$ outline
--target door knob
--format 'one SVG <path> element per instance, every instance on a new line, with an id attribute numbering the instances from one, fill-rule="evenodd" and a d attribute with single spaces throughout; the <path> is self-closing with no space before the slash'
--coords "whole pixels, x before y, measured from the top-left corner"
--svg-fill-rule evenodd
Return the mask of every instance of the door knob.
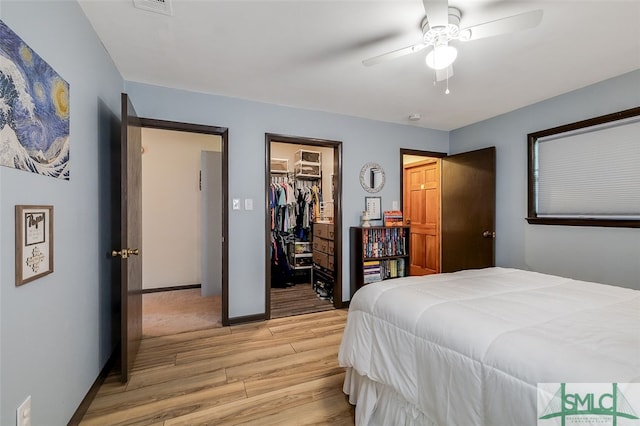
<path id="1" fill-rule="evenodd" d="M 482 236 L 486 238 L 495 238 L 496 234 L 495 231 L 489 231 L 487 230 L 483 232 Z"/>
<path id="2" fill-rule="evenodd" d="M 119 251 L 114 250 L 113 249 L 111 253 L 112 257 L 116 257 L 120 256 L 123 259 L 125 259 L 132 255 L 139 255 L 139 249 L 123 249 Z"/>

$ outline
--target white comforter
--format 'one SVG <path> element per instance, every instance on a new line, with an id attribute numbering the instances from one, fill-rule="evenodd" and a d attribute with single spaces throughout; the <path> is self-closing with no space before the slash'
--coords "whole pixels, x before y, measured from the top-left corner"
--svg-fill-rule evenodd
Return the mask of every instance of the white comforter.
<path id="1" fill-rule="evenodd" d="M 365 286 L 356 292 L 350 304 L 348 319 L 339 353 L 339 364 L 348 369 L 344 389 L 346 393 L 355 393 L 357 377 L 363 376 L 398 395 L 398 400 L 412 407 L 414 418 L 438 425 L 536 425 L 536 383 L 617 382 L 640 382 L 640 291 L 580 281 L 514 269 L 490 268 L 446 274 L 389 280 Z M 375 404 L 370 402 L 365 410 L 357 410 L 357 423 L 368 424 Z"/>

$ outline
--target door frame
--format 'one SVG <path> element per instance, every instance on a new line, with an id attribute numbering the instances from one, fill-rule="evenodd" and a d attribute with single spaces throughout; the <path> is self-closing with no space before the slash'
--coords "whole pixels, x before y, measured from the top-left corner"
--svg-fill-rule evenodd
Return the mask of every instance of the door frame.
<path id="1" fill-rule="evenodd" d="M 271 215 L 269 203 L 270 180 L 271 170 L 271 142 L 321 147 L 333 148 L 334 198 L 334 236 L 335 276 L 333 295 L 333 304 L 335 308 L 341 308 L 345 306 L 342 300 L 342 142 L 332 140 L 265 133 L 265 242 L 265 319 L 271 319 L 271 258 L 270 253 Z"/>
<path id="2" fill-rule="evenodd" d="M 217 126 L 204 125 L 180 122 L 146 118 L 140 118 L 141 128 L 151 128 L 163 130 L 178 131 L 213 135 L 221 137 L 222 168 L 221 172 L 222 204 L 221 208 L 222 228 L 222 302 L 222 325 L 225 326 L 229 325 L 229 296 L 228 261 L 229 257 L 228 244 L 228 162 L 228 128 Z"/>
<path id="3" fill-rule="evenodd" d="M 404 155 L 412 155 L 426 157 L 439 158 L 441 159 L 446 157 L 449 155 L 446 153 L 440 152 L 419 150 L 413 149 L 400 148 L 400 207 L 402 207 L 404 202 L 404 163 L 403 161 Z"/>
<path id="4" fill-rule="evenodd" d="M 421 199 L 419 203 L 412 198 L 407 199 L 407 204 L 403 204 L 401 208 L 403 212 L 405 225 L 410 227 L 409 231 L 411 240 L 410 249 L 410 275 L 427 275 L 441 273 L 441 227 L 442 217 L 441 213 L 442 179 L 441 169 L 442 159 L 434 157 L 421 157 L 425 159 L 403 165 L 403 177 L 413 175 L 416 170 L 435 169 L 435 178 L 432 183 L 436 188 L 426 188 L 423 180 L 419 191 L 424 194 L 427 189 L 435 189 L 437 199 L 435 215 L 426 209 L 434 225 L 432 234 L 430 225 L 416 218 L 414 208 L 422 212 L 422 207 L 415 204 L 427 203 L 427 198 Z M 417 252 L 423 251 L 424 256 L 428 257 L 430 244 L 435 244 L 431 252 L 435 252 L 435 264 L 416 264 L 416 246 L 420 246 Z M 406 185 L 403 184 L 403 203 L 406 194 L 412 194 L 415 189 L 413 180 Z M 419 236 L 423 236 L 427 239 L 418 244 Z M 427 241 L 431 233 L 433 243 Z M 412 222 L 407 222 L 408 218 Z M 428 262 L 427 258 L 423 260 Z"/>
<path id="5" fill-rule="evenodd" d="M 404 155 L 411 155 L 423 157 L 436 158 L 441 159 L 449 156 L 445 153 L 412 149 L 400 148 L 400 207 L 404 212 L 404 194 L 405 190 L 404 175 Z M 442 262 L 442 236 L 440 230 L 439 252 L 437 255 L 439 259 L 440 269 Z M 439 222 L 442 223 L 442 212 L 440 212 Z M 440 183 L 440 192 L 442 192 L 442 186 Z M 439 177 L 441 182 L 441 174 Z"/>

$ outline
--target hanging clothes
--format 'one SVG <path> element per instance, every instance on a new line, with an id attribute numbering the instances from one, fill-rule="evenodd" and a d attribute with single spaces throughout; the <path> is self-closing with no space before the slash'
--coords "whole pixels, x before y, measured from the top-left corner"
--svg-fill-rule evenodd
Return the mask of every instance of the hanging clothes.
<path id="1" fill-rule="evenodd" d="M 310 241 L 311 235 L 311 226 L 316 217 L 320 216 L 320 203 L 322 199 L 320 188 L 314 181 L 297 179 L 293 180 L 286 176 L 272 176 L 269 191 L 269 207 L 271 219 L 271 286 L 280 288 L 292 286 L 294 270 L 289 263 L 287 252 L 288 243 L 298 241 Z"/>
<path id="2" fill-rule="evenodd" d="M 315 182 L 306 180 L 296 180 L 295 185 L 292 184 L 287 177 L 278 177 L 273 177 L 270 187 L 270 197 L 269 202 L 271 217 L 271 230 L 283 233 L 293 233 L 306 242 L 305 235 L 311 227 L 312 222 L 320 217 L 320 204 L 322 201 L 322 194 L 320 188 Z"/>
<path id="3" fill-rule="evenodd" d="M 293 271 L 289 263 L 286 251 L 286 243 L 283 237 L 279 236 L 273 240 L 271 248 L 272 251 L 271 256 L 271 287 L 281 288 L 290 287 L 294 285 L 292 282 Z"/>

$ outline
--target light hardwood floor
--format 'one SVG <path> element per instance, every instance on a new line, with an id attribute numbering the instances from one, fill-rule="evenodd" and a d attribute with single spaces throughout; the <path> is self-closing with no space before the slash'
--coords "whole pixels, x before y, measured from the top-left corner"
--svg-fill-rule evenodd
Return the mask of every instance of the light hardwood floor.
<path id="1" fill-rule="evenodd" d="M 287 288 L 271 288 L 271 318 L 280 318 L 290 316 L 330 310 L 334 309 L 332 301 L 320 299 L 312 288 L 311 283 L 299 283 L 294 286 Z"/>
<path id="2" fill-rule="evenodd" d="M 276 319 L 257 323 L 195 331 L 143 339 L 130 380 L 126 385 L 120 384 L 116 375 L 110 375 L 102 386 L 80 425 L 163 425 L 354 425 L 354 410 L 343 393 L 344 370 L 337 365 L 337 354 L 347 316 L 346 309 L 322 312 Z"/>

